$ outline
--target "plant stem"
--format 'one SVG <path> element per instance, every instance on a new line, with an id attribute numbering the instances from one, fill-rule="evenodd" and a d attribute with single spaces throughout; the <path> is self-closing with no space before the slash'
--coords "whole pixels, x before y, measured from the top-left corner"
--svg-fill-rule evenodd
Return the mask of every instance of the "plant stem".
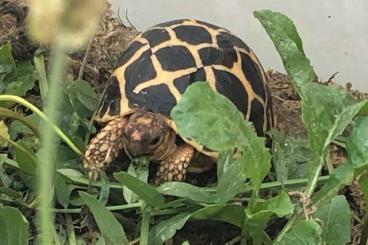
<path id="1" fill-rule="evenodd" d="M 23 105 L 35 113 L 39 116 L 46 122 L 50 125 L 50 126 L 61 139 L 78 155 L 82 155 L 82 153 L 78 148 L 65 134 L 60 128 L 56 126 L 54 122 L 52 122 L 48 116 L 47 116 L 40 110 L 35 106 L 30 103 L 26 100 L 20 97 L 12 95 L 0 95 L 0 101 L 13 101 Z"/>
<path id="2" fill-rule="evenodd" d="M 128 209 L 138 208 L 142 207 L 142 203 L 141 202 L 137 202 L 137 203 L 128 204 L 112 206 L 108 206 L 105 208 L 111 211 L 125 210 Z M 83 210 L 81 208 L 78 208 L 74 209 L 52 209 L 52 212 L 57 213 L 66 213 L 70 214 L 75 213 L 79 213 Z"/>
<path id="3" fill-rule="evenodd" d="M 317 184 L 318 180 L 323 164 L 323 155 L 324 155 L 323 153 L 321 157 L 320 155 L 317 160 L 316 158 L 317 163 L 310 162 L 312 163 L 310 164 L 316 165 L 316 166 L 313 170 L 311 177 L 309 179 L 308 184 L 306 188 L 306 194 L 307 192 L 308 196 L 311 196 Z"/>
<path id="4" fill-rule="evenodd" d="M 147 245 L 149 241 L 149 227 L 151 218 L 151 214 L 149 209 L 145 208 L 143 208 L 142 220 L 141 224 L 140 237 L 140 245 Z"/>
<path id="5" fill-rule="evenodd" d="M 60 83 L 64 73 L 65 61 L 65 50 L 60 46 L 56 46 L 54 49 L 54 54 L 50 76 L 50 85 L 47 98 L 45 105 L 45 115 L 49 119 L 41 123 L 41 137 L 42 145 L 39 157 L 40 162 L 39 171 L 38 189 L 39 193 L 40 209 L 37 214 L 38 218 L 38 226 L 40 234 L 40 238 L 41 244 L 47 245 L 52 243 L 51 235 L 54 229 L 53 218 L 51 211 L 52 202 L 53 184 L 54 169 L 55 165 L 54 160 L 54 156 L 56 155 L 55 132 L 52 126 L 56 124 L 58 117 L 57 112 L 59 108 L 61 98 L 60 89 L 61 83 Z"/>

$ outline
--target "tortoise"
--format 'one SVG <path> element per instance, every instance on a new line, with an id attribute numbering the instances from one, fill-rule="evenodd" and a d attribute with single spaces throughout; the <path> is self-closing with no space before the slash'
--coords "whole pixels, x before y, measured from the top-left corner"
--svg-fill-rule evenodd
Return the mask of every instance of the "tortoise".
<path id="1" fill-rule="evenodd" d="M 159 164 L 154 183 L 159 184 L 169 181 L 185 181 L 188 166 L 196 156 L 202 155 L 215 159 L 218 154 L 190 139 L 178 137 L 174 121 L 170 117 L 171 109 L 175 106 L 188 86 L 198 81 L 207 81 L 212 89 L 228 98 L 244 116 L 244 120 L 249 120 L 254 126 L 256 133 L 260 136 L 264 136 L 266 131 L 274 127 L 274 118 L 270 91 L 267 85 L 267 76 L 255 53 L 239 38 L 226 29 L 199 20 L 187 19 L 179 19 L 158 24 L 137 35 L 120 57 L 113 72 L 95 119 L 98 123 L 105 125 L 90 142 L 85 151 L 84 168 L 89 171 L 89 179 L 97 180 L 100 170 L 107 168 L 120 153 L 125 153 L 130 158 L 147 155 L 151 161 Z"/>

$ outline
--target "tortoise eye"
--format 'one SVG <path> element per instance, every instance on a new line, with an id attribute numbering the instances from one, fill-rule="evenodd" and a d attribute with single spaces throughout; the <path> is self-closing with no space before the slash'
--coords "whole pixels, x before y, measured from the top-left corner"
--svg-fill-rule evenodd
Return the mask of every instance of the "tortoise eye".
<path id="1" fill-rule="evenodd" d="M 151 141 L 150 145 L 153 146 L 157 145 L 160 141 L 160 137 L 159 136 L 155 138 Z"/>

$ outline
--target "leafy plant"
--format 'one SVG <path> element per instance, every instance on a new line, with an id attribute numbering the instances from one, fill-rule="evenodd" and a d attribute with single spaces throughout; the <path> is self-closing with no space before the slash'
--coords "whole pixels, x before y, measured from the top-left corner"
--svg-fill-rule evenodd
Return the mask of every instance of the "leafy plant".
<path id="1" fill-rule="evenodd" d="M 0 192 L 0 233 L 6 244 L 26 244 L 31 236 L 29 224 L 35 222 L 29 211 L 42 210 L 41 240 L 46 244 L 48 240 L 56 243 L 83 244 L 84 239 L 73 224 L 78 223 L 84 227 L 85 221 L 71 215 L 76 213 L 85 218 L 93 217 L 101 234 L 95 244 L 160 244 L 171 238 L 191 220 L 210 220 L 230 223 L 239 234 L 233 240 L 245 244 L 346 244 L 350 239 L 350 210 L 346 198 L 338 193 L 341 187 L 349 184 L 357 177 L 367 200 L 368 196 L 367 165 L 368 161 L 368 134 L 367 101 L 357 101 L 346 91 L 335 85 L 326 86 L 317 82 L 317 77 L 304 52 L 302 42 L 292 21 L 280 13 L 265 10 L 254 13 L 272 40 L 301 99 L 303 121 L 308 131 L 307 139 L 294 138 L 275 131 L 270 132 L 274 145 L 272 151 L 266 148 L 264 138 L 257 137 L 250 122 L 244 121 L 239 111 L 227 98 L 214 92 L 205 81 L 200 81 L 189 86 L 171 113 L 181 136 L 190 138 L 219 153 L 217 165 L 217 182 L 210 187 L 200 187 L 180 182 L 169 182 L 156 187 L 147 184 L 148 159 L 138 159 L 140 168 L 113 173 L 113 180 L 105 177 L 100 181 L 90 183 L 81 169 L 81 154 L 91 133 L 96 132 L 90 121 L 99 102 L 93 88 L 85 81 L 79 79 L 63 81 L 59 76 L 64 70 L 63 64 L 59 63 L 50 74 L 46 74 L 42 52 L 38 53 L 32 61 L 18 63 L 12 58 L 10 43 L 0 47 L 0 116 L 5 117 L 0 123 Z M 345 131 L 348 125 L 352 128 L 346 142 L 347 161 L 335 169 L 329 165 L 329 144 Z M 39 105 L 46 105 L 44 112 L 21 96 L 26 96 L 38 83 L 41 95 Z M 274 235 L 267 229 L 275 222 L 283 228 Z M 61 48 L 55 56 L 60 63 L 65 51 Z M 45 138 L 45 128 L 59 137 Z M 47 107 L 58 100 L 62 102 L 58 107 Z M 63 221 L 54 227 L 55 217 Z M 36 188 L 36 182 L 42 183 L 41 189 Z M 271 166 L 271 157 L 274 163 L 274 174 Z M 91 212 L 85 216 L 85 206 Z M 368 221 L 367 214 L 361 223 Z M 45 146 L 45 142 L 50 143 L 52 147 Z M 37 182 L 41 175 L 43 182 Z M 48 82 L 53 76 L 54 83 Z M 325 167 L 329 173 L 322 172 Z"/>

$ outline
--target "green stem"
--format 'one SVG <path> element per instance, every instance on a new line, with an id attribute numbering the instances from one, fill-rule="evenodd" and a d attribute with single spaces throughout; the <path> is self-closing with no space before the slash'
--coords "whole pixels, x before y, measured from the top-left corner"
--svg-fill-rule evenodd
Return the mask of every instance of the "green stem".
<path id="1" fill-rule="evenodd" d="M 306 193 L 307 193 L 309 197 L 313 194 L 315 188 L 318 182 L 319 177 L 323 164 L 323 155 L 325 154 L 323 154 L 317 160 L 316 158 L 317 164 L 313 162 L 310 163 L 317 166 L 313 169 L 313 171 L 311 176 L 309 179 L 308 184 L 306 189 Z"/>
<path id="2" fill-rule="evenodd" d="M 54 228 L 53 217 L 51 210 L 52 203 L 53 183 L 54 170 L 55 166 L 54 157 L 56 155 L 55 132 L 55 125 L 58 119 L 57 111 L 58 111 L 62 97 L 60 93 L 61 80 L 64 74 L 65 60 L 65 50 L 60 46 L 56 46 L 54 50 L 55 51 L 52 64 L 52 68 L 50 74 L 50 85 L 46 102 L 44 122 L 40 123 L 42 128 L 41 135 L 42 146 L 40 152 L 39 160 L 40 162 L 38 188 L 39 194 L 40 208 L 38 215 L 40 238 L 41 244 L 47 245 L 52 243 L 52 239 L 50 235 L 52 234 Z"/>
<path id="3" fill-rule="evenodd" d="M 149 209 L 145 208 L 143 208 L 142 220 L 141 224 L 140 237 L 140 245 L 147 245 L 149 241 L 149 227 L 151 218 L 151 214 Z"/>
<path id="4" fill-rule="evenodd" d="M 119 211 L 129 209 L 137 208 L 141 208 L 142 207 L 142 203 L 140 202 L 136 202 L 138 203 L 126 204 L 123 205 L 109 206 L 105 208 L 111 211 Z M 83 210 L 81 208 L 77 208 L 75 209 L 52 209 L 53 214 L 54 213 L 58 213 L 73 214 L 79 213 Z"/>
<path id="5" fill-rule="evenodd" d="M 76 154 L 81 155 L 82 155 L 82 153 L 78 148 L 65 134 L 60 128 L 56 126 L 54 122 L 40 110 L 35 106 L 30 103 L 26 100 L 20 97 L 13 95 L 0 95 L 0 101 L 12 101 L 20 104 L 26 107 L 35 113 L 39 116 L 46 122 L 48 123 L 55 132 Z M 49 99 L 51 97 L 50 93 L 49 95 Z"/>

